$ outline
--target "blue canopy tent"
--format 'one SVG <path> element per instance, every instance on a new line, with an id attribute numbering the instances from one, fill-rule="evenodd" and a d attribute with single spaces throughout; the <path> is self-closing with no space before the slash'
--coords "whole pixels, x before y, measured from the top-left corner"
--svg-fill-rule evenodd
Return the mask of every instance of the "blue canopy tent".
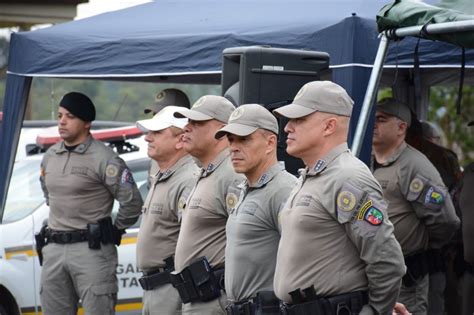
<path id="1" fill-rule="evenodd" d="M 12 34 L 2 125 L 0 131 L 0 219 L 3 212 L 8 185 L 31 82 L 34 77 L 52 77 L 125 80 L 185 83 L 219 83 L 223 48 L 256 45 L 268 45 L 276 47 L 325 51 L 330 54 L 330 64 L 334 81 L 345 87 L 355 102 L 353 121 L 357 120 L 367 85 L 379 42 L 375 21 L 376 12 L 385 4 L 386 0 L 332 0 L 323 1 L 301 0 L 292 1 L 278 0 L 205 0 L 197 2 L 190 0 L 159 0 L 146 4 L 30 32 Z M 422 40 L 420 48 L 420 62 L 425 67 L 442 67 L 445 63 L 452 67 L 460 67 L 454 60 L 460 60 L 460 52 L 455 49 L 446 50 L 445 45 Z M 411 68 L 413 61 L 410 57 L 415 46 L 403 43 L 389 53 L 389 63 Z M 364 145 L 362 158 L 367 160 L 372 133 L 368 133 Z M 474 67 L 474 49 L 466 52 L 467 67 Z"/>

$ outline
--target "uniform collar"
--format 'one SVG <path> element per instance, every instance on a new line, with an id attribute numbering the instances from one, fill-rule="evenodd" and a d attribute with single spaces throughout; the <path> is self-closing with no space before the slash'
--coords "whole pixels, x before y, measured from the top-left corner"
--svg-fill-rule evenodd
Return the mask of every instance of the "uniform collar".
<path id="1" fill-rule="evenodd" d="M 404 140 L 399 147 L 394 152 L 384 163 L 380 163 L 381 166 L 387 166 L 393 163 L 399 158 L 402 153 L 407 147 L 407 144 Z M 374 156 L 374 161 L 376 161 L 375 157 Z"/>
<path id="2" fill-rule="evenodd" d="M 320 173 L 335 159 L 341 154 L 344 152 L 349 152 L 349 148 L 346 142 L 339 145 L 334 148 L 329 152 L 323 158 L 318 160 L 310 169 L 309 167 L 304 171 L 304 175 L 313 176 L 314 176 Z M 302 173 L 299 174 L 303 175 Z"/>
<path id="3" fill-rule="evenodd" d="M 72 152 L 78 153 L 79 154 L 83 154 L 88 148 L 92 142 L 93 140 L 92 136 L 89 134 L 85 141 L 82 143 L 76 146 Z M 69 151 L 65 148 L 64 141 L 63 141 L 59 143 L 59 147 L 56 151 L 56 154 L 61 154 L 65 152 L 67 152 Z"/>
<path id="4" fill-rule="evenodd" d="M 201 177 L 206 177 L 210 175 L 225 159 L 229 157 L 230 153 L 229 149 L 225 149 L 221 151 L 211 163 L 209 163 L 206 169 L 202 168 L 201 169 Z"/>
<path id="5" fill-rule="evenodd" d="M 254 186 L 250 186 L 248 182 L 248 180 L 244 180 L 239 186 L 239 188 L 245 188 L 249 187 L 255 189 L 261 188 L 264 186 L 274 178 L 277 174 L 285 169 L 283 165 L 281 163 L 277 162 L 277 163 L 273 165 L 269 168 L 261 175 L 259 179 L 255 184 Z"/>
<path id="6" fill-rule="evenodd" d="M 155 175 L 158 182 L 163 181 L 169 178 L 174 172 L 185 164 L 189 162 L 191 162 L 192 158 L 188 155 L 184 155 L 186 156 L 181 157 L 176 163 L 166 170 L 163 171 L 161 170 Z"/>

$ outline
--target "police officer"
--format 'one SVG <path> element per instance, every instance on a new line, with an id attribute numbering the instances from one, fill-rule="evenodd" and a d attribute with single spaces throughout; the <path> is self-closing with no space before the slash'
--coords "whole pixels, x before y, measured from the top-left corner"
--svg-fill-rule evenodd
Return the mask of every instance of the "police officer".
<path id="1" fill-rule="evenodd" d="M 147 133 L 145 139 L 148 143 L 148 156 L 156 161 L 160 167 L 158 173 L 153 175 L 150 189 L 142 210 L 142 219 L 137 242 L 137 266 L 143 272 L 143 276 L 139 281 L 144 290 L 143 301 L 143 315 L 160 314 L 181 314 L 181 301 L 178 294 L 169 281 L 169 273 L 174 270 L 174 254 L 179 232 L 181 215 L 192 187 L 196 181 L 193 175 L 198 169 L 191 157 L 184 151 L 183 144 L 184 127 L 188 119 L 174 118 L 174 112 L 181 108 L 176 106 L 166 106 L 151 119 L 137 121 L 137 126 L 142 130 Z"/>
<path id="2" fill-rule="evenodd" d="M 76 92 L 70 92 L 63 97 L 59 104 L 58 115 L 58 125 L 59 133 L 63 141 L 53 146 L 45 153 L 42 163 L 40 180 L 46 201 L 50 208 L 48 228 L 43 235 L 48 244 L 43 249 L 44 262 L 41 277 L 41 289 L 40 293 L 43 314 L 76 314 L 79 298 L 86 314 L 114 314 L 114 309 L 118 287 L 116 275 L 117 255 L 115 244 L 119 245 L 121 235 L 125 229 L 137 221 L 143 202 L 132 175 L 123 160 L 110 148 L 92 138 L 90 134 L 91 123 L 95 118 L 95 109 L 93 103 L 86 95 Z M 110 217 L 114 199 L 119 201 L 120 207 L 113 226 Z"/>
<path id="3" fill-rule="evenodd" d="M 468 165 L 464 171 L 461 184 L 462 186 L 460 194 L 459 205 L 462 217 L 462 232 L 464 247 L 464 258 L 466 266 L 463 276 L 463 315 L 472 315 L 474 311 L 474 230 L 474 162 Z M 474 121 L 472 121 L 467 125 L 474 129 Z"/>
<path id="4" fill-rule="evenodd" d="M 278 162 L 277 157 L 278 123 L 275 117 L 261 105 L 253 104 L 247 104 L 237 108 L 230 117 L 228 125 L 216 132 L 216 139 L 227 135 L 230 146 L 232 164 L 235 171 L 244 174 L 246 179 L 240 186 L 241 190 L 238 202 L 231 211 L 226 227 L 227 240 L 225 254 L 226 259 L 225 278 L 225 286 L 227 295 L 231 304 L 226 307 L 229 315 L 279 314 L 279 301 L 273 293 L 273 279 L 276 261 L 276 256 L 280 236 L 278 218 L 279 213 L 296 181 L 294 176 L 284 170 L 284 166 Z"/>
<path id="5" fill-rule="evenodd" d="M 280 215 L 282 233 L 278 251 L 274 282 L 275 293 L 283 302 L 283 314 L 387 314 L 391 312 L 395 304 L 404 270 L 403 258 L 400 247 L 393 234 L 393 226 L 388 218 L 381 188 L 366 166 L 351 153 L 346 142 L 353 101 L 342 87 L 329 81 L 315 81 L 305 84 L 299 91 L 292 104 L 276 109 L 276 113 L 290 120 L 285 127 L 287 134 L 287 153 L 302 159 L 307 167 L 300 172 L 300 177 Z"/>
<path id="6" fill-rule="evenodd" d="M 215 133 L 227 123 L 230 115 L 235 108 L 227 99 L 219 96 L 208 95 L 200 98 L 196 101 L 191 109 L 183 109 L 176 112 L 175 117 L 185 117 L 190 120 L 184 129 L 184 149 L 197 160 L 201 168 L 197 182 L 191 193 L 182 216 L 182 224 L 176 248 L 175 260 L 176 270 L 175 275 L 172 280 L 181 297 L 183 304 L 183 314 L 225 314 L 226 295 L 221 289 L 224 264 L 225 236 L 225 227 L 229 212 L 236 204 L 239 192 L 237 185 L 243 180 L 242 176 L 235 173 L 232 168 L 229 156 L 228 142 L 226 138 L 215 139 Z"/>
<path id="7" fill-rule="evenodd" d="M 174 88 L 169 88 L 163 90 L 156 95 L 154 103 L 148 106 L 144 110 L 144 114 L 150 114 L 155 115 L 159 112 L 165 107 L 170 105 L 183 107 L 188 108 L 190 107 L 189 99 L 186 94 L 182 91 L 178 89 Z"/>
<path id="8" fill-rule="evenodd" d="M 428 272 L 430 268 L 429 264 L 434 263 L 428 258 L 427 249 L 439 249 L 450 240 L 459 225 L 459 220 L 456 216 L 452 201 L 438 172 L 425 156 L 405 142 L 406 131 L 411 121 L 411 113 L 409 108 L 404 104 L 392 98 L 384 100 L 377 104 L 377 109 L 373 140 L 374 162 L 374 175 L 380 183 L 383 189 L 384 195 L 389 204 L 388 209 L 389 216 L 395 227 L 395 235 L 402 248 L 407 268 L 407 273 L 403 279 L 399 300 L 407 306 L 408 310 L 417 314 L 427 314 L 429 281 Z"/>
<path id="9" fill-rule="evenodd" d="M 144 110 L 144 114 L 150 114 L 155 115 L 167 106 L 177 106 L 186 108 L 190 108 L 190 103 L 188 98 L 186 94 L 182 91 L 178 89 L 173 88 L 169 88 L 163 90 L 156 95 L 154 103 L 148 106 Z M 156 175 L 159 170 L 159 166 L 153 158 L 150 164 L 149 172 L 148 185 L 149 188 L 152 179 L 151 175 L 152 176 Z"/>

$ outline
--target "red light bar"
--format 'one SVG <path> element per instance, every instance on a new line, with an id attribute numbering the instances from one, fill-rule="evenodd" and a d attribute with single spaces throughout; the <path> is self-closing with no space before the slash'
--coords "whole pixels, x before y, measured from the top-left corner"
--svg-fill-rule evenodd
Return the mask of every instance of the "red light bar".
<path id="1" fill-rule="evenodd" d="M 126 127 L 113 128 L 107 129 L 91 130 L 91 135 L 97 140 L 106 142 L 110 142 L 131 139 L 140 137 L 143 133 L 137 127 L 133 126 L 128 126 Z M 52 127 L 44 130 L 44 132 L 39 134 L 36 139 L 36 143 L 42 148 L 47 148 L 62 140 L 58 132 L 57 127 Z"/>

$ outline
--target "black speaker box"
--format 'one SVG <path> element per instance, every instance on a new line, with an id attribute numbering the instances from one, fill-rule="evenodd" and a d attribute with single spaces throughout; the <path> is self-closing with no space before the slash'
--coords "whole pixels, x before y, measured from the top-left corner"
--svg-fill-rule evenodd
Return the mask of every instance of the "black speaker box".
<path id="1" fill-rule="evenodd" d="M 329 70 L 329 55 L 324 52 L 276 48 L 261 46 L 227 48 L 223 52 L 222 77 L 222 94 L 236 105 L 255 103 L 260 104 L 271 110 L 289 104 L 302 86 L 308 82 L 323 79 L 329 79 L 331 74 Z M 279 119 L 280 129 L 277 155 L 280 161 L 285 161 L 286 169 L 293 174 L 297 174 L 297 169 L 305 166 L 300 160 L 290 156 L 286 152 L 286 135 L 283 130 L 287 119 Z"/>

